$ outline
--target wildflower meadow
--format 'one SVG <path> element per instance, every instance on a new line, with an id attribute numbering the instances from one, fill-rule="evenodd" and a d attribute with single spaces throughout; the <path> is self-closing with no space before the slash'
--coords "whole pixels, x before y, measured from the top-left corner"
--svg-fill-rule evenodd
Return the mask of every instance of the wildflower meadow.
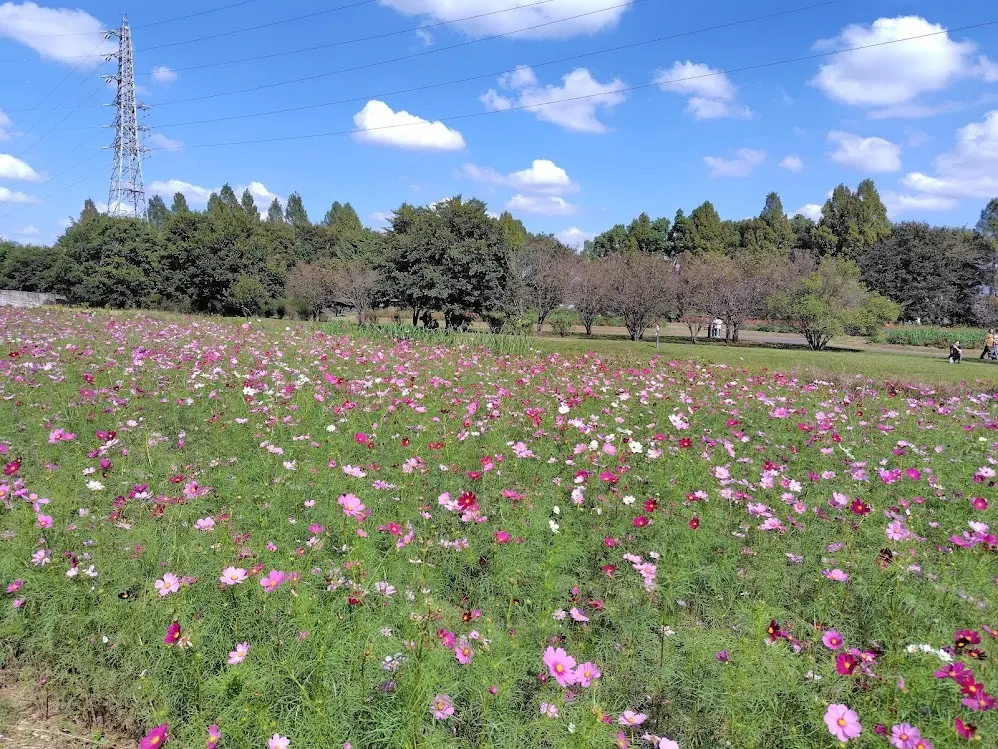
<path id="1" fill-rule="evenodd" d="M 992 530 L 998 453 L 998 393 L 845 380 L 833 382 L 658 358 L 650 347 L 628 359 L 593 354 L 501 353 L 459 339 L 400 341 L 374 333 L 323 332 L 319 326 L 62 310 L 1 310 L 0 326 L 0 653 L 4 668 L 28 675 L 84 715 L 106 715 L 142 747 L 242 749 L 646 748 L 960 747 L 998 745 L 998 540 Z"/>

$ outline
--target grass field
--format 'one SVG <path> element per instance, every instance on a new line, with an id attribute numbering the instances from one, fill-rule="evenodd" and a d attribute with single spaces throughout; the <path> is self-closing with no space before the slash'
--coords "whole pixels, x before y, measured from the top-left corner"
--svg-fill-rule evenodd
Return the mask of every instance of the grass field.
<path id="1" fill-rule="evenodd" d="M 892 746 L 920 749 L 960 747 L 971 734 L 993 747 L 998 737 L 998 668 L 992 658 L 998 625 L 998 541 L 991 531 L 998 452 L 998 414 L 983 365 L 950 366 L 927 357 L 863 353 L 637 343 L 529 339 L 505 354 L 473 345 L 488 338 L 395 342 L 370 331 L 138 314 L 0 310 L 0 578 L 8 598 L 0 610 L 3 667 L 37 680 L 80 715 L 103 717 L 144 747 L 419 749 L 645 747 L 795 749 Z"/>

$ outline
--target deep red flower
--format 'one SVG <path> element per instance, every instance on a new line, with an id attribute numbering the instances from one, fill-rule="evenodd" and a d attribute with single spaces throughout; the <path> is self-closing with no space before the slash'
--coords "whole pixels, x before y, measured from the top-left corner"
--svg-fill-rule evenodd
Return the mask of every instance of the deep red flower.
<path id="1" fill-rule="evenodd" d="M 974 724 L 965 723 L 958 717 L 954 719 L 954 728 L 959 737 L 969 740 L 975 738 L 977 728 Z"/>
<path id="2" fill-rule="evenodd" d="M 612 578 L 616 568 L 614 564 L 605 564 L 601 569 L 608 577 Z"/>
<path id="3" fill-rule="evenodd" d="M 685 437 L 680 439 L 678 444 L 680 448 L 685 449 L 692 447 L 692 439 L 688 437 Z"/>
<path id="4" fill-rule="evenodd" d="M 870 506 L 858 498 L 853 500 L 850 506 L 850 510 L 855 514 L 862 516 L 868 515 L 871 511 Z"/>
<path id="5" fill-rule="evenodd" d="M 784 638 L 785 635 L 776 619 L 772 619 L 767 628 L 767 634 L 770 641 L 775 641 Z"/>
<path id="6" fill-rule="evenodd" d="M 699 516 L 695 515 L 689 520 L 688 525 L 691 530 L 697 530 L 700 525 L 700 521 Z"/>
<path id="7" fill-rule="evenodd" d="M 180 640 L 181 634 L 181 625 L 176 621 L 171 622 L 166 631 L 164 638 L 164 644 L 171 646 Z"/>
<path id="8" fill-rule="evenodd" d="M 636 516 L 633 520 L 633 526 L 637 528 L 641 528 L 647 526 L 649 522 L 648 518 L 644 516 Z"/>
<path id="9" fill-rule="evenodd" d="M 844 675 L 852 675 L 856 668 L 860 663 L 860 659 L 848 652 L 839 654 L 836 659 L 836 669 L 839 674 Z"/>
<path id="10" fill-rule="evenodd" d="M 981 640 L 980 635 L 977 631 L 969 630 L 958 630 L 954 636 L 954 642 L 955 646 L 958 651 L 963 650 L 969 646 L 972 645 L 980 644 Z"/>
<path id="11" fill-rule="evenodd" d="M 657 501 L 652 498 L 648 498 L 644 504 L 644 510 L 649 513 L 653 512 L 657 509 L 658 505 Z"/>

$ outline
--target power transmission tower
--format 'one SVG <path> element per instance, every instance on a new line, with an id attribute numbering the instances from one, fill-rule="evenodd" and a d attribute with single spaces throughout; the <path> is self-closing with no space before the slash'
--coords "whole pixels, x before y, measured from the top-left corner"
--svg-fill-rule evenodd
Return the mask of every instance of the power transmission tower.
<path id="1" fill-rule="evenodd" d="M 104 77 L 107 82 L 116 81 L 117 93 L 115 101 L 116 113 L 114 124 L 113 162 L 108 203 L 108 215 L 146 219 L 146 203 L 141 158 L 140 126 L 138 120 L 138 112 L 146 107 L 136 101 L 131 33 L 127 20 L 127 16 L 123 16 L 120 29 L 105 32 L 105 39 L 116 37 L 119 43 L 118 53 L 108 55 L 107 60 L 118 58 L 118 74 Z"/>

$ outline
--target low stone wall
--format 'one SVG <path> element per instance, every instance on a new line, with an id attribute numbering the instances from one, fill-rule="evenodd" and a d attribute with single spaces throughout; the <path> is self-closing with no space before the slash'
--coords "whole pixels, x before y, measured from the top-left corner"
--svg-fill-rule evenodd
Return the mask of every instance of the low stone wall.
<path id="1" fill-rule="evenodd" d="M 36 307 L 48 304 L 55 304 L 61 301 L 65 301 L 65 297 L 56 294 L 5 290 L 0 290 L 0 307 L 9 306 L 9 307 L 26 308 Z"/>

